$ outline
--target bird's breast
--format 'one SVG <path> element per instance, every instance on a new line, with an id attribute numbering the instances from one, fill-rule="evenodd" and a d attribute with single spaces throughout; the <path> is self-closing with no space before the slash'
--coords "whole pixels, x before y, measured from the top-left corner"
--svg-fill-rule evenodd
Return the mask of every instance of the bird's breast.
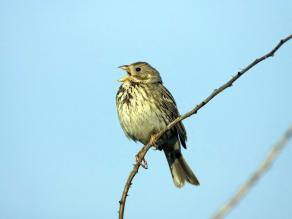
<path id="1" fill-rule="evenodd" d="M 131 85 L 123 84 L 117 94 L 117 110 L 121 125 L 126 135 L 133 139 L 133 140 L 137 140 L 145 144 L 148 142 L 151 135 L 162 129 L 166 126 L 166 119 L 160 109 L 158 96 L 153 93 L 153 89 L 146 85 Z"/>

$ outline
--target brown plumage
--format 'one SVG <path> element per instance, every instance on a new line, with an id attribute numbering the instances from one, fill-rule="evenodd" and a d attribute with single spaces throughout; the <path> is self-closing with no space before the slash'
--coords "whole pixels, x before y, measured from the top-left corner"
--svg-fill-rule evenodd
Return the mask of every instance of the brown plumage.
<path id="1" fill-rule="evenodd" d="M 119 80 L 123 82 L 118 91 L 116 98 L 117 109 L 120 123 L 127 137 L 145 144 L 150 140 L 151 135 L 156 133 L 167 126 L 171 122 L 179 116 L 175 101 L 171 94 L 163 85 L 159 72 L 154 68 L 145 62 L 137 62 L 132 64 L 121 66 L 123 70 L 127 71 L 128 75 Z M 182 156 L 180 144 L 186 149 L 186 139 L 187 141 L 186 131 L 181 121 L 173 128 L 165 133 L 158 142 L 159 149 L 163 150 L 166 156 L 171 172 L 174 183 L 177 187 L 182 187 L 186 181 L 194 185 L 200 185 L 198 180 Z"/>

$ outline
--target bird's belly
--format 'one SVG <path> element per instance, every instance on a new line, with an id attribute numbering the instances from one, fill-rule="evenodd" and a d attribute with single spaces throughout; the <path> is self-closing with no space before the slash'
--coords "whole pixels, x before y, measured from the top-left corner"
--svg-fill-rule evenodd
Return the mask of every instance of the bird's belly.
<path id="1" fill-rule="evenodd" d="M 121 106 L 123 108 L 119 111 L 124 115 L 119 115 L 121 122 L 123 128 L 126 134 L 131 138 L 139 141 L 145 144 L 150 140 L 151 135 L 156 133 L 162 129 L 166 126 L 165 120 L 164 120 L 160 110 L 154 105 L 147 104 L 144 102 L 139 102 L 139 101 L 134 104 L 136 105 L 130 104 L 125 104 Z"/>

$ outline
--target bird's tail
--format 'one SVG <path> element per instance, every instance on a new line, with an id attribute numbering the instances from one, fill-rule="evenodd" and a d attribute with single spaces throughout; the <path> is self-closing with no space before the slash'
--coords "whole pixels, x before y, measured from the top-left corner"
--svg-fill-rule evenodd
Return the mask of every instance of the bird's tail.
<path id="1" fill-rule="evenodd" d="M 191 184 L 195 185 L 199 185 L 199 182 L 197 178 L 183 157 L 181 152 L 179 151 L 181 150 L 176 150 L 172 149 L 174 150 L 164 150 L 170 169 L 175 186 L 176 186 L 180 188 L 184 185 L 185 181 L 186 181 Z"/>

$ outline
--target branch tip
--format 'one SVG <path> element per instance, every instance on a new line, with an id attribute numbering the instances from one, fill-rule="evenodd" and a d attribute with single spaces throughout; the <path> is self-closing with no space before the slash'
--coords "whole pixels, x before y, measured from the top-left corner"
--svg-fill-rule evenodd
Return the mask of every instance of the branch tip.
<path id="1" fill-rule="evenodd" d="M 250 190 L 255 184 L 272 166 L 272 165 L 276 158 L 283 149 L 285 147 L 292 136 L 292 125 L 272 148 L 262 163 L 251 176 L 237 191 L 234 196 L 233 196 L 216 212 L 212 218 L 213 219 L 222 219 L 237 205 Z"/>
<path id="2" fill-rule="evenodd" d="M 252 68 L 259 63 L 272 56 L 273 56 L 276 51 L 285 43 L 292 38 L 292 35 L 290 35 L 280 41 L 270 52 L 259 58 L 255 60 L 240 71 L 228 81 L 220 87 L 216 89 L 204 100 L 192 110 L 180 116 L 172 122 L 165 128 L 156 134 L 153 138 L 151 137 L 150 141 L 142 147 L 138 154 L 141 156 L 139 160 L 136 160 L 136 164 L 134 164 L 134 167 L 129 176 L 123 190 L 122 197 L 120 202 L 119 215 L 119 219 L 124 219 L 124 212 L 126 199 L 128 196 L 128 192 L 134 178 L 138 172 L 141 165 L 141 163 L 149 149 L 156 144 L 157 140 L 168 130 L 175 126 L 176 124 L 189 117 L 195 114 L 204 106 L 209 102 L 216 96 L 221 93 L 227 88 L 232 86 L 235 81 Z M 291 132 L 286 135 L 288 136 L 292 136 L 292 129 Z M 220 218 L 215 218 L 218 219 Z"/>

